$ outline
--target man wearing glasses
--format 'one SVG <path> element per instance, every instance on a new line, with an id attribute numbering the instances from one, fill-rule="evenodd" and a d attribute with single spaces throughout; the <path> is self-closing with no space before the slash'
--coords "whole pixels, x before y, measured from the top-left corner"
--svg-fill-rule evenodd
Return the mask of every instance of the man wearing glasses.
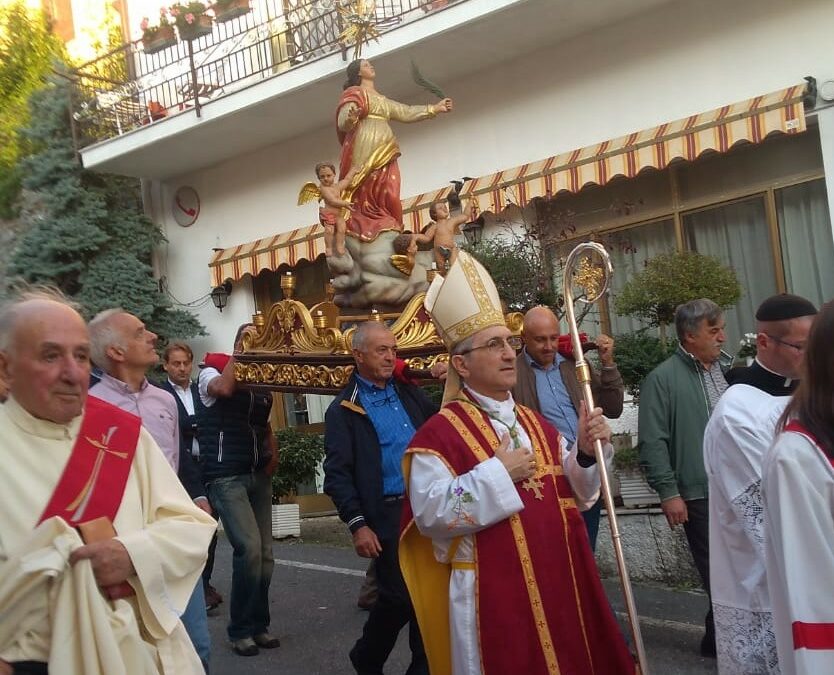
<path id="1" fill-rule="evenodd" d="M 719 672 L 731 673 L 778 673 L 779 669 L 763 550 L 764 530 L 762 493 L 762 458 L 774 439 L 776 426 L 801 374 L 805 344 L 817 310 L 811 302 L 797 295 L 781 294 L 766 299 L 756 311 L 757 355 L 751 367 L 731 370 L 727 378 L 731 385 L 714 410 L 704 434 L 704 461 L 709 483 L 709 542 L 713 608 Z"/>
<path id="2" fill-rule="evenodd" d="M 424 302 L 451 356 L 444 398 L 449 402 L 416 433 L 406 453 L 404 469 L 409 499 L 400 546 L 400 561 L 415 607 L 433 674 L 490 675 L 554 673 L 632 675 L 636 668 L 604 593 L 579 510 L 596 502 L 601 486 L 593 448 L 594 440 L 602 440 L 606 457 L 611 457 L 610 430 L 599 407 L 589 414 L 581 405 L 576 443 L 569 447 L 555 428 L 533 410 L 515 404 L 511 392 L 516 382 L 516 351 L 521 343 L 505 324 L 497 289 L 485 269 L 464 251 L 445 277 L 434 279 Z"/>
<path id="3" fill-rule="evenodd" d="M 324 490 L 333 499 L 341 518 L 350 530 L 356 552 L 361 557 L 375 559 L 379 598 L 371 609 L 361 637 L 350 652 L 351 663 L 359 675 L 379 675 L 403 626 L 409 623 L 409 641 L 413 657 L 407 675 L 428 675 L 428 665 L 410 599 L 401 574 L 397 549 L 399 526 L 404 497 L 404 487 L 401 463 L 404 452 L 416 429 L 438 409 L 418 387 L 393 379 L 397 350 L 395 337 L 384 323 L 371 321 L 359 325 L 352 338 L 352 350 L 356 367 L 347 385 L 328 408 L 325 418 L 325 441 L 326 449 Z"/>

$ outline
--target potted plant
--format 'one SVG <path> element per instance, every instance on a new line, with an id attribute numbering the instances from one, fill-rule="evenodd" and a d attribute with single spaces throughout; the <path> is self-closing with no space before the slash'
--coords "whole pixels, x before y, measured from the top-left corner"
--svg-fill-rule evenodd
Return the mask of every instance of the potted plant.
<path id="1" fill-rule="evenodd" d="M 659 495 L 649 486 L 639 462 L 639 456 L 638 449 L 632 445 L 630 434 L 627 442 L 620 443 L 620 448 L 614 453 L 613 464 L 620 486 L 620 494 L 624 507 L 632 507 L 656 504 L 660 502 Z"/>
<path id="2" fill-rule="evenodd" d="M 631 315 L 659 328 L 661 340 L 665 340 L 667 326 L 673 324 L 675 312 L 678 305 L 697 298 L 709 298 L 724 309 L 734 306 L 743 292 L 733 269 L 723 265 L 718 258 L 689 251 L 675 251 L 658 255 L 648 260 L 643 270 L 633 276 L 618 293 L 614 303 L 618 315 Z"/>
<path id="3" fill-rule="evenodd" d="M 250 0 L 217 0 L 212 6 L 216 22 L 225 22 L 251 12 Z"/>
<path id="4" fill-rule="evenodd" d="M 757 353 L 757 333 L 745 333 L 739 344 L 739 349 L 736 354 L 734 363 L 738 365 L 747 366 L 751 365 Z"/>
<path id="5" fill-rule="evenodd" d="M 197 1 L 191 1 L 186 4 L 176 3 L 169 8 L 169 12 L 174 21 L 181 40 L 190 41 L 211 33 L 213 22 L 212 16 L 207 13 L 208 9 L 206 5 Z"/>
<path id="6" fill-rule="evenodd" d="M 300 516 L 299 505 L 293 502 L 300 485 L 314 481 L 317 469 L 325 454 L 323 436 L 316 434 L 305 434 L 291 428 L 277 430 L 276 436 L 279 453 L 278 467 L 272 479 L 273 497 L 272 521 L 273 525 L 273 537 L 300 536 Z"/>
<path id="7" fill-rule="evenodd" d="M 143 33 L 142 40 L 144 51 L 149 54 L 153 54 L 176 44 L 177 40 L 174 28 L 170 21 L 167 8 L 162 7 L 159 13 L 159 20 L 157 25 L 151 25 L 148 17 L 143 17 L 140 27 Z"/>

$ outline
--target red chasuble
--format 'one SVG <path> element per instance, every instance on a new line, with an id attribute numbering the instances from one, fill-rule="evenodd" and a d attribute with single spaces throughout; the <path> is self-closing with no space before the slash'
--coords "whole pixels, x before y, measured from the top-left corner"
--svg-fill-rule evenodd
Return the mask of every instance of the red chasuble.
<path id="1" fill-rule="evenodd" d="M 539 469 L 533 479 L 515 484 L 525 508 L 516 515 L 474 534 L 479 645 L 484 675 L 506 675 L 510 673 L 580 675 L 631 675 L 637 670 L 602 587 L 584 523 L 562 468 L 558 432 L 531 409 L 518 406 L 519 420 L 531 438 Z M 414 524 L 409 502 L 405 504 L 400 553 L 401 564 L 415 607 L 433 675 L 451 673 L 448 608 L 443 626 L 438 594 L 448 606 L 449 566 L 434 562 L 430 541 L 420 535 Z M 410 453 L 428 452 L 439 456 L 455 475 L 462 475 L 493 455 L 500 442 L 487 416 L 472 405 L 454 401 L 421 427 L 408 447 L 405 464 L 406 476 L 410 471 Z"/>
<path id="2" fill-rule="evenodd" d="M 66 466 L 49 502 L 40 518 L 39 523 L 57 515 L 73 526 L 103 517 L 112 522 L 119 508 L 137 446 L 141 425 L 140 418 L 92 396 L 87 396 L 84 414 L 77 438 Z"/>

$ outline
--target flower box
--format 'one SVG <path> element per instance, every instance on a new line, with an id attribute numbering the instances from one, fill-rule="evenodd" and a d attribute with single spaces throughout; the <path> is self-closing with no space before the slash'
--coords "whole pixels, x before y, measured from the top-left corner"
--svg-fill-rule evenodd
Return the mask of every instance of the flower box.
<path id="1" fill-rule="evenodd" d="M 175 45 L 178 41 L 173 26 L 169 25 L 159 26 L 153 33 L 148 33 L 142 37 L 143 49 L 148 54 L 153 54 Z"/>
<path id="2" fill-rule="evenodd" d="M 275 539 L 291 536 L 300 537 L 300 513 L 298 504 L 278 504 L 272 506 L 272 535 Z"/>
<path id="3" fill-rule="evenodd" d="M 250 0 L 221 0 L 212 6 L 216 22 L 225 22 L 246 14 L 251 11 Z"/>
<path id="4" fill-rule="evenodd" d="M 212 33 L 213 25 L 213 19 L 210 15 L 204 14 L 198 15 L 186 15 L 177 18 L 177 28 L 181 40 L 187 41 L 191 41 Z M 188 16 L 192 16 L 192 21 L 188 21 Z"/>

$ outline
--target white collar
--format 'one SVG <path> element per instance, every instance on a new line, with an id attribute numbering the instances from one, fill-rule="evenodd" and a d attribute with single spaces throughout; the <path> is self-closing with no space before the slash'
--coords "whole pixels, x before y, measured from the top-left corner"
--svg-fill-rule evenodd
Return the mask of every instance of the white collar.
<path id="1" fill-rule="evenodd" d="M 508 427 L 512 427 L 516 423 L 515 403 L 510 392 L 506 401 L 501 401 L 485 396 L 474 391 L 469 386 L 465 385 L 466 391 L 487 414 L 497 419 Z"/>

